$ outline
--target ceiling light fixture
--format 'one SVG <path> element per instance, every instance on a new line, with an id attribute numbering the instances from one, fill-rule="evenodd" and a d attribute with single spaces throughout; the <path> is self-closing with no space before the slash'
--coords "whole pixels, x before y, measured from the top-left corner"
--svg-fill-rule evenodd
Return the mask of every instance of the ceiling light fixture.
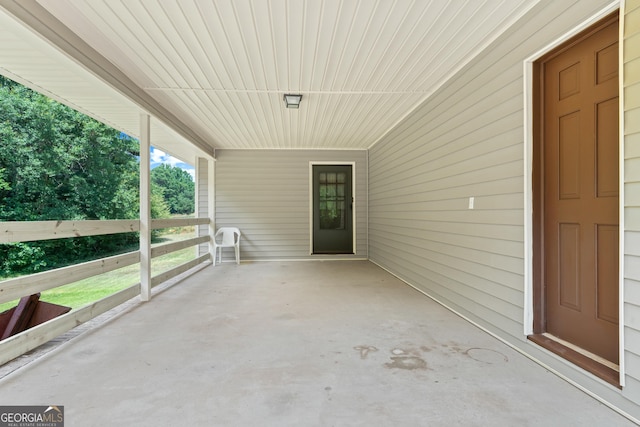
<path id="1" fill-rule="evenodd" d="M 302 98 L 302 95 L 298 94 L 285 94 L 283 98 L 285 103 L 286 108 L 291 108 L 298 109 Z"/>

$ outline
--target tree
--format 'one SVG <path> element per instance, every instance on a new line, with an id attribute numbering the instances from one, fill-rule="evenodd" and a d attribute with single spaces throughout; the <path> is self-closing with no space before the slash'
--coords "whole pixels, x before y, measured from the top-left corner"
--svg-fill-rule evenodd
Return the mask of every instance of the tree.
<path id="1" fill-rule="evenodd" d="M 194 212 L 195 198 L 195 184 L 190 174 L 183 169 L 165 164 L 162 164 L 151 170 L 151 181 L 153 186 L 159 188 L 172 214 L 191 214 Z"/>
<path id="2" fill-rule="evenodd" d="M 7 192 L 11 188 L 9 184 L 5 179 L 5 170 L 6 169 L 2 168 L 0 170 L 0 190 L 7 190 Z"/>
<path id="3" fill-rule="evenodd" d="M 10 80 L 0 76 L 0 221 L 84 220 L 101 219 L 123 219 L 138 218 L 139 206 L 139 145 L 136 140 L 93 119 Z M 103 256 L 130 248 L 138 242 L 135 232 L 122 234 L 0 245 L 0 275 L 23 274 Z M 166 216 L 168 210 L 157 196 L 151 199 L 153 215 Z"/>
<path id="4" fill-rule="evenodd" d="M 0 217 L 4 220 L 21 220 L 124 219 L 137 217 L 137 193 L 139 144 L 135 140 L 74 110 L 18 84 L 8 84 L 4 83 L 0 87 L 0 168 L 4 170 L 4 178 L 11 188 L 2 190 L 3 203 L 0 207 Z"/>

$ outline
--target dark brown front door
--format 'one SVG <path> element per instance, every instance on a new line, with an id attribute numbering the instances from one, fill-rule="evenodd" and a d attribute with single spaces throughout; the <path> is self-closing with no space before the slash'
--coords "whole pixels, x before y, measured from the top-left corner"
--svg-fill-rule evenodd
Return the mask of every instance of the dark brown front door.
<path id="1" fill-rule="evenodd" d="M 542 263 L 544 328 L 546 332 L 614 363 L 618 364 L 618 282 L 619 230 L 618 221 L 619 203 L 618 110 L 618 19 L 611 18 L 540 62 L 541 107 L 542 167 L 543 238 Z"/>
<path id="2" fill-rule="evenodd" d="M 352 176 L 352 165 L 313 165 L 313 254 L 353 254 L 353 221 Z"/>

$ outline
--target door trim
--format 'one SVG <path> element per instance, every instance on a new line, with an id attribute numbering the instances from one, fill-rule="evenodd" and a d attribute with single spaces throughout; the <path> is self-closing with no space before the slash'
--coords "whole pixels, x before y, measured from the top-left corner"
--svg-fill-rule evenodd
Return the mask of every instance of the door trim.
<path id="1" fill-rule="evenodd" d="M 534 98 L 537 89 L 534 80 L 534 63 L 543 56 L 595 24 L 617 10 L 619 10 L 619 125 L 619 306 L 619 383 L 620 387 L 625 387 L 624 298 L 624 187 L 624 87 L 623 46 L 625 0 L 616 0 L 565 33 L 527 58 L 523 62 L 523 83 L 524 103 L 523 107 L 524 121 L 524 201 L 524 302 L 523 333 L 525 337 L 534 334 L 534 323 L 535 303 L 533 274 L 536 267 L 533 262 L 534 256 L 534 214 L 533 210 L 534 198 L 533 190 L 534 184 L 533 168 L 534 162 L 534 154 L 533 149 L 535 134 L 535 123 L 533 118 Z"/>
<path id="2" fill-rule="evenodd" d="M 356 191 L 357 184 L 356 179 L 356 161 L 309 161 L 309 255 L 314 256 L 327 256 L 327 254 L 314 254 L 313 247 L 313 215 L 314 211 L 313 200 L 313 165 L 320 165 L 351 166 L 352 174 L 352 181 L 351 179 L 353 204 L 352 213 L 352 245 L 353 255 L 357 254 L 356 233 L 357 228 L 356 223 L 357 198 Z"/>

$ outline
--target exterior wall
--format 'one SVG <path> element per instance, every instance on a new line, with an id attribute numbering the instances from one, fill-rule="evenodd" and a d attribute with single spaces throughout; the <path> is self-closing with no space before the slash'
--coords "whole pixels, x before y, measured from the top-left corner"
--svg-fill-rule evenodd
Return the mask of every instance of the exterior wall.
<path id="1" fill-rule="evenodd" d="M 215 173 L 216 187 L 216 227 L 237 226 L 242 232 L 240 260 L 367 258 L 367 152 L 363 150 L 354 151 L 302 150 L 217 150 Z M 355 182 L 356 234 L 356 254 L 333 256 L 310 255 L 310 161 L 355 162 L 356 178 Z M 223 255 L 231 260 L 231 253 Z"/>
<path id="2" fill-rule="evenodd" d="M 640 420 L 640 395 L 636 378 L 640 377 L 640 286 L 627 286 L 626 327 L 627 386 L 622 390 L 616 389 L 527 340 L 525 334 L 525 243 L 525 208 L 529 190 L 525 193 L 525 173 L 524 61 L 607 6 L 609 0 L 575 0 L 570 2 L 542 1 L 476 58 L 448 81 L 404 121 L 369 150 L 369 256 L 371 260 L 560 374 L 635 418 Z M 639 90 L 629 82 L 627 93 L 627 148 L 633 139 L 640 145 L 640 117 Z M 634 21 L 635 30 L 628 24 L 627 55 L 635 55 L 633 64 L 629 60 L 628 69 L 635 67 L 636 84 L 640 75 L 638 17 L 635 0 L 629 2 L 629 21 Z M 637 184 L 637 221 L 633 226 L 639 233 L 628 240 L 640 257 L 640 184 Z M 627 276 L 628 283 L 640 281 L 640 261 L 638 257 L 636 270 Z M 474 209 L 469 209 L 470 197 L 474 197 Z M 640 163 L 640 149 L 634 150 Z M 630 92 L 635 92 L 633 107 Z"/>
<path id="3" fill-rule="evenodd" d="M 625 392 L 637 402 L 640 402 L 640 0 L 627 0 L 624 33 L 624 53 L 623 57 L 624 75 L 624 170 L 624 191 L 625 199 L 624 216 L 625 220 L 624 299 L 624 320 L 625 324 L 624 335 L 625 345 L 626 381 Z"/>

